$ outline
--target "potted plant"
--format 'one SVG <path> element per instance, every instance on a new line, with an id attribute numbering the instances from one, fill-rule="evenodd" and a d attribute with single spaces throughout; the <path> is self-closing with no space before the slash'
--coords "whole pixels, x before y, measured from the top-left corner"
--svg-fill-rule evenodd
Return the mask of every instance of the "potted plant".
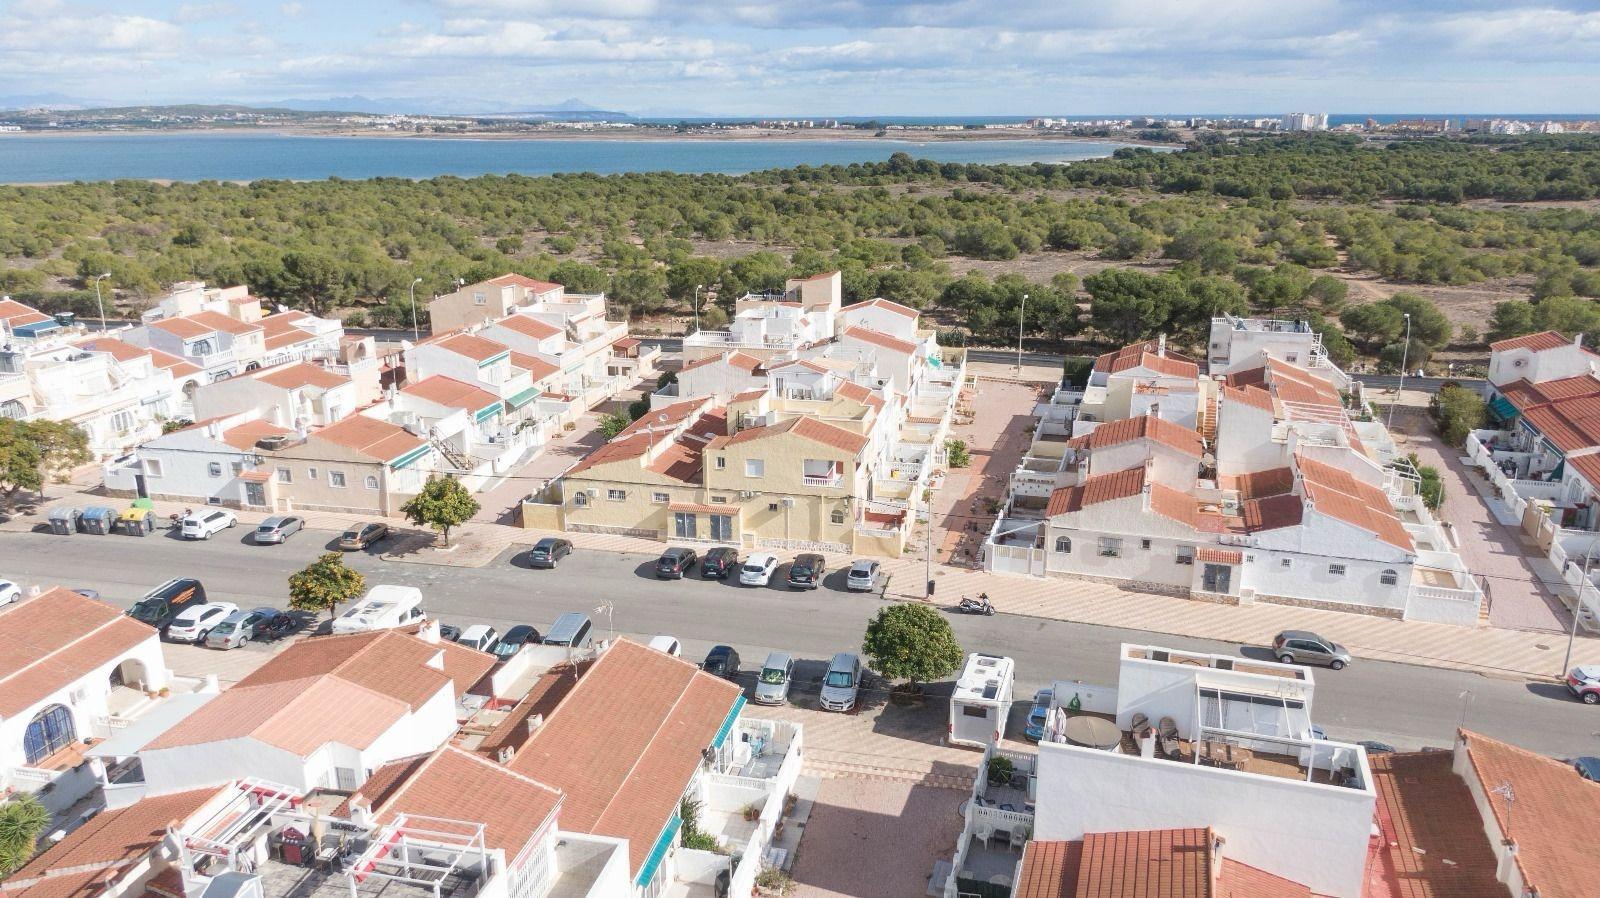
<path id="1" fill-rule="evenodd" d="M 987 779 L 990 784 L 1000 785 L 1009 784 L 1016 767 L 1010 758 L 1002 755 L 995 755 L 988 760 L 987 771 Z"/>

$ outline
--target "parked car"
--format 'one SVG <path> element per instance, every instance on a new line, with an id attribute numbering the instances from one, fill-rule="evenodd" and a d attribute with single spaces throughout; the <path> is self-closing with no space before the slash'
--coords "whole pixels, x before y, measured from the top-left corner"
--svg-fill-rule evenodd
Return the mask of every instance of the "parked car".
<path id="1" fill-rule="evenodd" d="M 19 585 L 11 581 L 4 580 L 0 580 L 0 604 L 8 604 L 19 601 L 21 597 L 21 589 Z"/>
<path id="2" fill-rule="evenodd" d="M 499 635 L 496 629 L 488 625 L 480 624 L 469 626 L 453 640 L 460 644 L 479 651 L 490 652 L 499 641 Z"/>
<path id="3" fill-rule="evenodd" d="M 667 635 L 659 634 L 649 640 L 648 647 L 674 657 L 681 657 L 682 651 L 678 638 Z"/>
<path id="4" fill-rule="evenodd" d="M 87 598 L 99 600 L 101 596 L 99 592 L 91 588 L 73 588 L 72 591 Z M 0 588 L 0 604 L 4 604 L 10 601 L 15 601 L 15 598 L 9 599 L 4 598 L 4 590 Z"/>
<path id="5" fill-rule="evenodd" d="M 1024 729 L 1024 737 L 1029 741 L 1038 742 L 1043 738 L 1047 715 L 1053 700 L 1053 688 L 1046 687 L 1038 690 L 1035 695 Z"/>
<path id="6" fill-rule="evenodd" d="M 870 591 L 877 588 L 880 571 L 880 566 L 877 561 L 862 559 L 854 562 L 849 569 L 846 579 L 846 586 L 849 591 Z"/>
<path id="7" fill-rule="evenodd" d="M 159 629 L 165 626 L 181 611 L 193 605 L 206 603 L 206 592 L 200 581 L 192 578 L 171 579 L 152 590 L 130 608 L 127 614 L 137 620 Z"/>
<path id="8" fill-rule="evenodd" d="M 657 578 L 676 579 L 682 579 L 697 561 L 697 553 L 692 549 L 681 547 L 671 547 L 664 551 L 658 560 L 656 568 Z"/>
<path id="9" fill-rule="evenodd" d="M 343 533 L 338 544 L 340 549 L 346 551 L 356 551 L 365 549 L 389 535 L 389 528 L 387 524 L 379 522 L 369 522 L 353 526 Z"/>
<path id="10" fill-rule="evenodd" d="M 724 645 L 717 645 L 710 650 L 701 665 L 701 669 L 706 672 L 730 680 L 736 679 L 740 672 L 740 658 L 738 652 L 730 646 Z"/>
<path id="11" fill-rule="evenodd" d="M 502 660 L 507 660 L 530 645 L 538 645 L 541 641 L 539 631 L 530 625 L 520 624 L 512 627 L 493 645 L 492 653 Z"/>
<path id="12" fill-rule="evenodd" d="M 1600 782 L 1600 757 L 1588 756 L 1577 757 L 1572 761 L 1574 768 L 1581 778 L 1594 782 Z"/>
<path id="13" fill-rule="evenodd" d="M 701 576 L 706 579 L 726 579 L 731 575 L 740 570 L 740 561 L 737 550 L 731 547 L 716 547 L 709 550 L 701 561 Z"/>
<path id="14" fill-rule="evenodd" d="M 756 685 L 751 699 L 759 704 L 779 705 L 786 701 L 793 675 L 793 661 L 790 653 L 780 652 L 772 652 L 767 656 L 757 677 Z"/>
<path id="15" fill-rule="evenodd" d="M 276 618 L 280 613 L 276 609 L 268 607 L 260 607 L 247 611 L 237 611 L 229 615 L 211 629 L 204 641 L 206 647 L 226 650 L 243 646 L 258 636 L 258 628 Z"/>
<path id="16" fill-rule="evenodd" d="M 232 512 L 218 509 L 190 513 L 181 520 L 181 537 L 188 540 L 206 540 L 216 533 L 237 525 L 237 517 Z"/>
<path id="17" fill-rule="evenodd" d="M 558 562 L 572 552 L 573 547 L 570 541 L 558 538 L 547 537 L 541 539 L 529 550 L 528 559 L 529 567 L 554 569 Z"/>
<path id="18" fill-rule="evenodd" d="M 588 648 L 592 640 L 592 622 L 586 614 L 579 612 L 568 612 L 559 616 L 552 624 L 542 641 L 544 645 L 564 647 L 574 649 Z"/>
<path id="19" fill-rule="evenodd" d="M 858 700 L 862 667 L 859 656 L 853 653 L 843 652 L 834 655 L 824 676 L 819 698 L 819 705 L 823 710 L 844 712 L 852 709 Z"/>
<path id="20" fill-rule="evenodd" d="M 816 590 L 820 585 L 825 575 L 826 562 L 822 555 L 811 553 L 798 555 L 790 566 L 787 582 L 791 588 Z"/>
<path id="21" fill-rule="evenodd" d="M 1369 754 L 1392 754 L 1397 752 L 1397 749 L 1392 745 L 1383 742 L 1372 740 L 1365 740 L 1357 743 Z"/>
<path id="22" fill-rule="evenodd" d="M 240 609 L 234 603 L 220 602 L 192 605 L 178 613 L 166 627 L 166 636 L 168 640 L 201 644 L 212 629 Z"/>
<path id="23" fill-rule="evenodd" d="M 254 534 L 254 542 L 258 544 L 280 544 L 286 541 L 289 537 L 303 529 L 304 523 L 302 518 L 294 516 L 275 516 L 263 520 L 258 526 Z"/>
<path id="24" fill-rule="evenodd" d="M 739 581 L 744 586 L 764 586 L 768 585 L 779 564 L 778 559 L 774 555 L 767 553 L 754 553 L 746 558 L 740 570 Z"/>
<path id="25" fill-rule="evenodd" d="M 464 633 L 459 627 L 452 625 L 440 623 L 439 630 L 441 639 L 452 642 L 458 642 Z"/>
<path id="26" fill-rule="evenodd" d="M 1567 676 L 1566 683 L 1568 690 L 1577 698 L 1586 704 L 1593 705 L 1600 704 L 1600 665 L 1581 665 L 1572 669 Z"/>
<path id="27" fill-rule="evenodd" d="M 1272 642 L 1272 654 L 1283 664 L 1323 664 L 1336 671 L 1344 668 L 1353 658 L 1343 646 L 1309 631 L 1287 630 L 1279 634 Z"/>

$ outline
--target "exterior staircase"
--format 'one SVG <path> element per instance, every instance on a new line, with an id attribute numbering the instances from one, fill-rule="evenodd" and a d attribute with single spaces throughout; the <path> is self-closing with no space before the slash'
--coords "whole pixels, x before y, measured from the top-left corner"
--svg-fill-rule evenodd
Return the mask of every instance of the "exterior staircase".
<path id="1" fill-rule="evenodd" d="M 449 463 L 456 470 L 463 473 L 470 473 L 474 467 L 472 459 L 457 450 L 442 439 L 434 431 L 430 431 L 428 439 L 431 446 L 437 450 Z"/>
<path id="2" fill-rule="evenodd" d="M 1206 445 L 1214 445 L 1216 439 L 1218 411 L 1218 401 L 1214 392 L 1207 396 L 1203 408 L 1198 417 L 1198 431 Z"/>

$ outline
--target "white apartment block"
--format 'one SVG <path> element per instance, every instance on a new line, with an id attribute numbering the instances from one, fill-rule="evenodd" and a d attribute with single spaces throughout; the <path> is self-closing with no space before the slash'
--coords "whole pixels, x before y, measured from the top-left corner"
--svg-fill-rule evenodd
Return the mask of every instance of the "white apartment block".
<path id="1" fill-rule="evenodd" d="M 985 567 L 996 572 L 1084 578 L 1229 603 L 1264 601 L 1476 626 L 1482 594 L 1454 547 L 1448 528 L 1435 520 L 1417 493 L 1419 480 L 1383 427 L 1342 386 L 1351 382 L 1319 353 L 1320 338 L 1305 328 L 1225 317 L 1213 324 L 1209 375 L 1201 376 L 1198 364 L 1167 349 L 1164 339 L 1135 344 L 1099 357 L 1083 392 L 1063 390 L 1039 405 L 1032 446 L 1011 478 L 1010 496 L 985 545 Z"/>

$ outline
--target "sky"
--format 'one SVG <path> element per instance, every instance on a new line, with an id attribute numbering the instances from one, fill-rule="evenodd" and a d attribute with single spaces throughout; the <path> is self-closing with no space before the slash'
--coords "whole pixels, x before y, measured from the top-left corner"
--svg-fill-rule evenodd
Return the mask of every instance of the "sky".
<path id="1" fill-rule="evenodd" d="M 0 99 L 39 98 L 100 104 L 241 103 L 362 96 L 467 113 L 540 109 L 574 98 L 594 107 L 650 115 L 1067 115 L 1325 111 L 1335 113 L 1600 113 L 1600 0 L 1023 0 L 304 0 L 0 0 Z"/>

